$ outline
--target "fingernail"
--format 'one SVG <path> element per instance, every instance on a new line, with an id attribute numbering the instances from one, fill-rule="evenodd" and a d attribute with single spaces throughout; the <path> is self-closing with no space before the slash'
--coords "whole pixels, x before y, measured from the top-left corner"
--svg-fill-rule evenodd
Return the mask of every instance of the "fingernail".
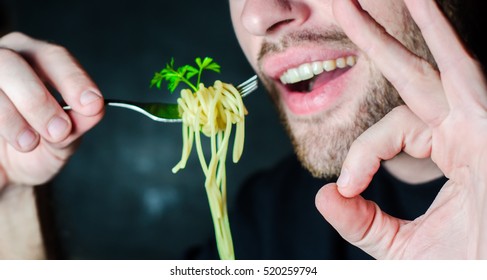
<path id="1" fill-rule="evenodd" d="M 69 126 L 69 123 L 64 119 L 60 117 L 56 116 L 49 122 L 48 127 L 48 132 L 53 139 L 57 140 L 64 136 Z"/>
<path id="2" fill-rule="evenodd" d="M 350 179 L 350 175 L 347 169 L 342 169 L 339 177 L 337 181 L 337 184 L 339 188 L 345 188 L 349 185 Z"/>
<path id="3" fill-rule="evenodd" d="M 31 146 L 36 139 L 37 137 L 35 133 L 30 129 L 26 129 L 20 134 L 17 140 L 18 144 L 21 148 L 27 148 Z"/>
<path id="4" fill-rule="evenodd" d="M 95 91 L 88 90 L 81 94 L 80 101 L 81 105 L 85 106 L 101 98 L 101 96 L 97 93 L 93 92 Z"/>

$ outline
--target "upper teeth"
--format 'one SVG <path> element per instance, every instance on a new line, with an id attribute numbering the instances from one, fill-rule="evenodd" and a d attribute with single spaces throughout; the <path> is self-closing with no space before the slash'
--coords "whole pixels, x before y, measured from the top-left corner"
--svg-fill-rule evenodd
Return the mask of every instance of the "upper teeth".
<path id="1" fill-rule="evenodd" d="M 356 64 L 356 56 L 348 56 L 339 58 L 333 60 L 319 61 L 308 63 L 303 64 L 295 68 L 288 69 L 280 78 L 281 82 L 284 84 L 291 84 L 310 79 L 317 75 L 321 74 L 324 71 L 328 72 L 336 70 L 337 68 L 341 69 L 347 67 L 347 66 L 351 67 Z"/>

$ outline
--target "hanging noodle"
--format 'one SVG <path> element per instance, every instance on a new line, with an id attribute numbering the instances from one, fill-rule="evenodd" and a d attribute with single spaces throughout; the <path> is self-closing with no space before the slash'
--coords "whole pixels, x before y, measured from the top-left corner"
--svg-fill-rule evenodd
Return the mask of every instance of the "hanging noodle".
<path id="1" fill-rule="evenodd" d="M 232 124 L 236 124 L 236 129 L 233 150 L 233 162 L 237 163 L 243 151 L 244 141 L 244 118 L 247 113 L 240 94 L 236 88 L 232 85 L 216 81 L 213 87 L 206 88 L 201 83 L 197 92 L 193 93 L 187 89 L 181 91 L 181 96 L 178 100 L 179 108 L 182 119 L 183 146 L 181 160 L 172 170 L 175 173 L 184 168 L 190 154 L 194 141 L 202 169 L 206 178 L 205 185 L 213 221 L 218 250 L 221 259 L 235 259 L 227 212 L 226 193 L 226 176 L 225 163 L 232 126 Z M 210 138 L 211 152 L 211 160 L 207 163 L 204 155 L 201 142 L 200 133 Z"/>

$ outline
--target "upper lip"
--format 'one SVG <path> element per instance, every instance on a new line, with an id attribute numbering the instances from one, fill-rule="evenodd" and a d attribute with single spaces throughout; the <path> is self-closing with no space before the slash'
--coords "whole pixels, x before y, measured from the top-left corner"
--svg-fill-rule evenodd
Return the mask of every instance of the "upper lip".
<path id="1" fill-rule="evenodd" d="M 309 63 L 317 61 L 322 61 L 331 60 L 356 54 L 355 52 L 348 50 L 329 49 L 318 47 L 293 47 L 281 52 L 268 54 L 263 57 L 261 64 L 263 73 L 274 80 L 279 80 L 280 76 L 284 74 L 289 69 L 297 67 L 305 63 Z"/>

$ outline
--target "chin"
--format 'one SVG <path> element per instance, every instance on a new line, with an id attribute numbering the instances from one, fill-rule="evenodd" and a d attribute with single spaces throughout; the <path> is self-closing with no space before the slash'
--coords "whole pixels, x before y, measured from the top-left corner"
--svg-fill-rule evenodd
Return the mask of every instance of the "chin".
<path id="1" fill-rule="evenodd" d="M 314 177 L 332 179 L 338 176 L 347 153 L 354 140 L 361 134 L 364 129 L 358 126 L 350 119 L 346 120 L 324 114 L 315 116 L 305 120 L 301 118 L 288 118 L 285 122 L 286 129 L 291 140 L 296 154 L 301 163 Z"/>
<path id="2" fill-rule="evenodd" d="M 281 120 L 290 138 L 297 156 L 303 166 L 316 178 L 334 179 L 340 174 L 341 168 L 351 145 L 364 131 L 381 119 L 394 108 L 404 104 L 398 93 L 381 74 L 371 75 L 371 77 L 364 88 L 354 96 L 361 96 L 361 98 L 356 98 L 354 102 L 345 104 L 337 105 L 331 109 L 322 110 L 308 115 L 298 115 L 288 108 L 286 102 L 282 99 L 277 87 L 271 83 L 265 83 L 280 114 Z"/>

